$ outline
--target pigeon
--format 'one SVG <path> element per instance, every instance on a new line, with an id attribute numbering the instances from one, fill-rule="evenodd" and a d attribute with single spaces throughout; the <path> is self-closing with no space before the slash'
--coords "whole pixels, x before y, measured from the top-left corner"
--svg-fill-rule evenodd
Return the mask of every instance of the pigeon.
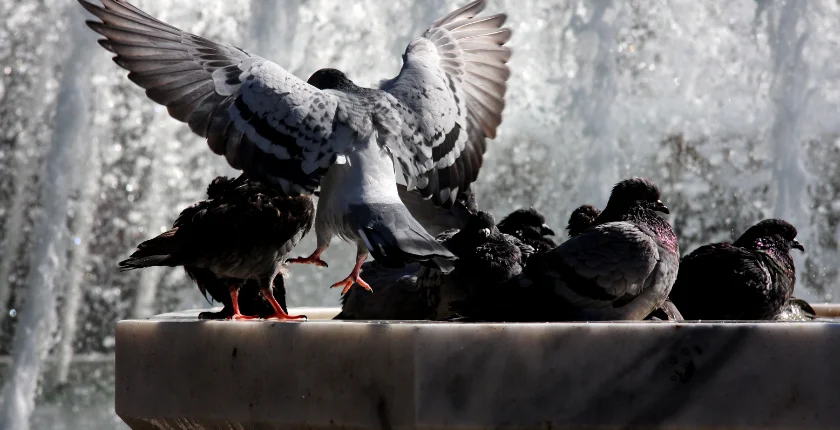
<path id="1" fill-rule="evenodd" d="M 601 211 L 592 205 L 585 204 L 575 209 L 570 216 L 567 227 L 566 227 L 569 237 L 577 236 L 596 223 Z M 683 317 L 674 304 L 667 298 L 660 307 L 656 309 L 644 319 L 649 320 L 683 321 Z"/>
<path id="2" fill-rule="evenodd" d="M 594 225 L 601 212 L 600 210 L 593 206 L 586 204 L 588 205 L 583 205 L 575 209 L 570 216 L 567 227 L 566 227 L 569 237 L 577 236 L 590 227 Z"/>
<path id="3" fill-rule="evenodd" d="M 559 306 L 556 318 L 580 320 L 641 320 L 663 304 L 676 278 L 679 261 L 679 250 L 676 235 L 668 222 L 659 216 L 656 212 L 668 213 L 668 208 L 661 202 L 659 188 L 652 181 L 641 178 L 630 178 L 620 182 L 613 188 L 607 206 L 598 216 L 593 226 L 571 238 L 550 252 L 533 256 L 528 264 L 527 275 L 534 288 L 547 289 L 567 306 Z"/>
<path id="4" fill-rule="evenodd" d="M 318 215 L 315 222 L 317 246 L 310 256 L 289 261 L 326 266 L 321 257 L 334 235 L 357 246 L 356 263 L 349 276 L 333 285 L 346 291 L 354 284 L 371 289 L 360 277 L 361 266 L 369 254 L 386 267 L 401 267 L 414 261 L 446 272 L 452 270 L 454 257 L 413 218 L 400 200 L 396 185 L 396 171 L 400 170 L 408 189 L 447 209 L 477 177 L 488 138 L 494 139 L 502 118 L 511 51 L 505 44 L 512 36 L 504 14 L 477 17 L 487 4 L 484 0 L 473 1 L 436 21 L 420 37 L 410 42 L 403 56 L 403 66 L 396 78 L 383 80 L 373 88 L 360 88 L 341 71 L 329 68 L 316 71 L 305 83 L 275 63 L 237 48 L 190 34 L 158 20 L 123 0 L 102 0 L 103 7 L 83 0 L 78 1 L 100 21 L 88 21 L 88 26 L 104 37 L 98 43 L 113 53 L 116 64 L 130 71 L 128 78 L 145 89 L 149 99 L 166 106 L 171 117 L 187 123 L 193 132 L 206 138 L 211 151 L 224 156 L 230 165 L 249 176 L 290 196 L 309 195 L 319 188 Z"/>
<path id="5" fill-rule="evenodd" d="M 677 274 L 679 250 L 676 237 L 670 225 L 655 212 L 669 213 L 667 207 L 661 202 L 659 188 L 650 180 L 639 178 L 631 178 L 620 182 L 613 189 L 607 207 L 601 214 L 592 206 L 583 206 L 574 212 L 570 220 L 571 239 L 549 252 L 535 254 L 528 259 L 524 272 L 518 277 L 482 294 L 478 294 L 450 304 L 457 321 L 487 322 L 521 322 L 599 320 L 641 320 L 663 305 Z"/>
<path id="6" fill-rule="evenodd" d="M 671 299 L 687 320 L 769 320 L 775 318 L 792 295 L 796 279 L 795 266 L 789 250 L 796 249 L 804 252 L 804 247 L 796 240 L 797 230 L 788 222 L 778 219 L 766 219 L 752 226 L 733 243 L 716 243 L 702 246 L 684 257 L 680 264 L 679 275 L 671 293 Z"/>
<path id="7" fill-rule="evenodd" d="M 243 285 L 250 279 L 257 281 L 261 294 L 274 310 L 265 318 L 283 320 L 297 320 L 305 317 L 288 315 L 276 299 L 272 290 L 276 281 L 281 285 L 281 293 L 285 292 L 283 268 L 288 254 L 312 227 L 315 213 L 314 204 L 310 195 L 286 196 L 274 189 L 242 176 L 235 179 L 219 176 L 208 187 L 208 199 L 182 210 L 171 229 L 152 239 L 143 242 L 129 258 L 119 263 L 120 269 L 127 270 L 156 266 L 183 267 L 206 297 L 208 290 L 215 299 L 227 304 L 227 300 L 220 299 L 220 290 L 227 289 L 230 296 L 231 320 L 252 319 L 259 316 L 241 314 L 238 297 Z"/>
<path id="8" fill-rule="evenodd" d="M 334 319 L 353 320 L 411 320 L 434 319 L 434 309 L 438 303 L 432 304 L 427 291 L 419 285 L 417 281 L 421 269 L 419 264 L 413 264 L 400 268 L 387 268 L 375 260 L 364 263 L 361 271 L 372 288 L 376 290 L 376 294 L 363 289 L 352 289 L 342 296 L 342 312 Z M 460 211 L 447 211 L 429 204 L 427 200 L 413 199 L 404 201 L 411 212 L 423 214 L 426 223 L 420 224 L 435 226 L 434 230 L 446 225 L 464 226 L 473 214 L 466 206 L 461 206 Z M 445 245 L 461 228 L 451 228 L 437 234 L 436 240 Z M 425 270 L 423 276 L 436 282 L 442 282 L 447 276 L 438 270 Z M 453 204 L 453 209 L 460 207 Z"/>
<path id="9" fill-rule="evenodd" d="M 421 267 L 419 263 L 414 263 L 401 268 L 388 268 L 383 266 L 375 260 L 363 264 L 362 273 L 376 293 L 361 289 L 352 289 L 342 296 L 342 311 L 334 318 L 340 320 L 424 320 L 430 318 L 431 310 L 424 292 L 418 288 L 417 283 L 418 272 Z"/>
<path id="10" fill-rule="evenodd" d="M 470 217 L 463 229 L 445 232 L 438 236 L 439 240 L 459 258 L 455 263 L 455 270 L 448 274 L 429 268 L 421 268 L 417 276 L 418 288 L 426 292 L 429 306 L 432 310 L 432 319 L 442 320 L 451 317 L 450 304 L 499 284 L 505 283 L 521 274 L 528 258 L 535 253 L 534 248 L 513 236 L 501 233 L 497 227 L 493 215 L 485 211 L 478 211 Z"/>
<path id="11" fill-rule="evenodd" d="M 371 286 L 378 293 L 374 294 L 363 289 L 352 289 L 342 296 L 342 312 L 334 319 L 355 320 L 420 320 L 433 318 L 431 306 L 426 296 L 426 292 L 417 285 L 419 265 L 413 264 L 397 269 L 384 267 L 375 260 L 363 264 L 361 272 Z M 437 240 L 442 243 L 458 232 L 477 211 L 477 206 L 474 194 L 470 189 L 460 193 L 458 200 L 449 210 L 434 206 L 414 193 L 407 192 L 405 186 L 397 185 L 401 198 L 411 213 L 429 232 L 437 235 Z M 434 271 L 435 276 L 443 279 L 444 275 L 438 271 Z"/>
<path id="12" fill-rule="evenodd" d="M 539 212 L 534 207 L 517 209 L 509 214 L 499 222 L 498 227 L 500 232 L 513 236 L 534 248 L 535 252 L 546 252 L 558 246 L 554 241 L 546 236 L 555 236 L 554 231 L 546 224 L 544 215 Z"/>

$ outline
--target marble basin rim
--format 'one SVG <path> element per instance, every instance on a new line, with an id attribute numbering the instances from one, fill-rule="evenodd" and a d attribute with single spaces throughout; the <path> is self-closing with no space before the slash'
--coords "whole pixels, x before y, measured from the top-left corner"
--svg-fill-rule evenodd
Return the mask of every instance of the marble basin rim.
<path id="1" fill-rule="evenodd" d="M 261 320 L 239 320 L 234 323 L 273 323 L 290 324 L 320 322 L 345 323 L 349 324 L 368 323 L 385 324 L 457 324 L 480 325 L 502 325 L 513 324 L 517 325 L 538 324 L 657 324 L 665 323 L 670 324 L 786 324 L 800 323 L 793 321 L 709 320 L 666 321 L 597 321 L 575 322 L 489 323 L 472 323 L 417 320 L 336 320 L 332 319 L 341 311 L 341 307 L 294 307 L 289 309 L 289 313 L 293 315 L 306 315 L 309 320 L 284 322 Z M 218 312 L 222 307 L 215 307 L 211 309 L 199 308 L 161 314 L 146 318 L 150 320 L 188 320 L 193 319 L 200 322 L 230 322 L 217 320 L 198 320 L 197 316 L 200 312 L 209 311 Z M 837 318 L 837 322 L 840 323 L 840 303 L 826 303 L 811 305 L 818 317 L 824 320 L 801 322 L 805 323 L 833 323 L 826 318 Z"/>
<path id="2" fill-rule="evenodd" d="M 615 322 L 486 324 L 413 321 L 330 321 L 339 308 L 293 308 L 289 312 L 309 315 L 307 322 L 244 321 L 198 321 L 198 310 L 164 314 L 147 319 L 120 321 L 117 326 L 116 365 L 116 411 L 132 429 L 373 429 L 586 428 L 590 429 L 645 428 L 703 429 L 718 428 L 835 428 L 840 416 L 840 375 L 834 363 L 840 354 L 840 322 Z M 816 311 L 825 317 L 833 313 L 822 308 Z"/>

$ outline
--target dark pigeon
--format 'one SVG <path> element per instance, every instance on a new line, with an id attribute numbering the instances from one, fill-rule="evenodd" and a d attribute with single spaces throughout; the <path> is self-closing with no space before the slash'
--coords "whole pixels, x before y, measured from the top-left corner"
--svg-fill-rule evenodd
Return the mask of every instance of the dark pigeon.
<path id="1" fill-rule="evenodd" d="M 775 318 L 792 295 L 796 279 L 794 263 L 790 253 L 791 249 L 805 250 L 796 239 L 797 231 L 791 224 L 779 219 L 767 219 L 751 227 L 733 243 L 718 243 L 702 246 L 682 259 L 677 280 L 670 297 L 687 320 L 770 320 Z"/>
<path id="2" fill-rule="evenodd" d="M 464 320 L 483 321 L 551 321 L 574 320 L 641 320 L 663 304 L 677 275 L 679 254 L 676 236 L 668 222 L 658 216 L 656 212 L 668 213 L 667 207 L 661 202 L 659 189 L 653 182 L 638 177 L 619 182 L 614 188 L 606 209 L 598 216 L 594 225 L 549 252 L 532 256 L 520 278 L 504 286 L 504 291 L 472 298 L 452 307 Z"/>
<path id="3" fill-rule="evenodd" d="M 545 252 L 555 248 L 557 245 L 552 239 L 545 236 L 555 236 L 554 231 L 546 224 L 545 217 L 538 211 L 534 207 L 518 209 L 512 212 L 504 218 L 498 224 L 498 230 L 503 233 L 513 236 L 534 248 L 536 252 Z"/>
<path id="4" fill-rule="evenodd" d="M 214 302 L 223 304 L 223 309 L 217 312 L 208 311 L 199 313 L 199 319 L 215 320 L 222 319 L 230 319 L 234 313 L 230 292 L 226 280 L 221 279 L 210 270 L 193 267 L 189 269 L 185 269 L 189 277 L 197 284 L 204 288 L 205 296 L 209 295 Z M 253 279 L 248 279 L 239 290 L 238 297 L 239 308 L 242 315 L 257 316 L 261 318 L 267 318 L 274 314 L 274 308 L 265 298 L 262 294 L 258 282 Z M 286 292 L 284 283 L 279 276 L 274 282 L 273 295 L 275 299 L 284 311 L 288 312 L 286 301 Z"/>
<path id="5" fill-rule="evenodd" d="M 118 265 L 124 270 L 155 266 L 183 266 L 205 296 L 209 293 L 218 301 L 231 305 L 230 318 L 235 319 L 248 319 L 260 316 L 279 320 L 299 319 L 303 316 L 288 316 L 272 291 L 275 283 L 281 284 L 280 292 L 285 291 L 283 269 L 288 254 L 312 227 L 315 211 L 311 197 L 307 195 L 292 197 L 284 196 L 274 189 L 248 179 L 243 175 L 236 179 L 217 177 L 208 188 L 208 199 L 183 210 L 170 230 L 139 245 L 137 251 Z M 239 307 L 238 293 L 248 280 L 256 280 L 260 293 L 273 309 L 270 313 L 259 312 L 255 315 L 243 315 Z M 226 288 L 229 294 L 230 301 L 222 299 Z M 209 314 L 204 317 L 216 317 L 220 315 Z"/>
<path id="6" fill-rule="evenodd" d="M 443 232 L 438 238 L 457 258 L 454 269 L 449 275 L 431 268 L 422 267 L 418 275 L 418 287 L 427 293 L 429 307 L 433 309 L 431 318 L 439 320 L 451 317 L 450 304 L 482 291 L 510 281 L 521 274 L 527 260 L 534 252 L 534 248 L 512 236 L 500 232 L 491 213 L 480 211 L 471 216 L 464 228 L 458 231 Z"/>
<path id="7" fill-rule="evenodd" d="M 599 209 L 591 205 L 582 205 L 573 211 L 569 219 L 567 230 L 569 237 L 577 236 L 590 227 L 594 225 L 601 212 Z"/>
<path id="8" fill-rule="evenodd" d="M 401 268 L 390 268 L 375 260 L 363 264 L 362 272 L 375 293 L 362 289 L 351 289 L 342 295 L 342 312 L 334 319 L 353 320 L 421 320 L 434 318 L 427 291 L 419 287 L 417 281 L 420 264 L 411 264 Z M 460 194 L 457 202 L 449 210 L 433 206 L 428 200 L 417 198 L 415 193 L 405 192 L 405 186 L 398 185 L 401 199 L 412 214 L 430 233 L 435 232 L 437 241 L 443 244 L 465 226 L 469 220 L 477 210 L 474 194 L 468 190 Z M 425 275 L 429 281 L 439 282 L 446 278 L 440 271 L 427 271 Z"/>
<path id="9" fill-rule="evenodd" d="M 430 319 L 431 309 L 427 301 L 426 293 L 418 288 L 417 284 L 418 272 L 421 267 L 419 263 L 410 264 L 402 268 L 388 268 L 375 261 L 367 262 L 362 266 L 362 272 L 375 293 L 362 289 L 351 289 L 342 296 L 342 311 L 334 319 L 343 320 L 421 320 Z"/>

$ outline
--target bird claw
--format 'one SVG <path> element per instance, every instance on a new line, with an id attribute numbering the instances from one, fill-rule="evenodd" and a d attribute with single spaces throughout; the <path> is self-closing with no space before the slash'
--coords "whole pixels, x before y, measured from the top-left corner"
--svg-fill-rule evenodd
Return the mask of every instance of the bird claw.
<path id="1" fill-rule="evenodd" d="M 215 312 L 206 311 L 199 313 L 198 318 L 201 320 L 219 320 L 230 319 L 230 315 L 225 315 L 225 311 Z"/>
<path id="2" fill-rule="evenodd" d="M 355 283 L 359 284 L 362 287 L 372 293 L 373 291 L 369 284 L 366 283 L 360 276 L 356 275 L 351 275 L 346 278 L 332 285 L 330 288 L 343 287 L 341 294 L 345 295 Z"/>
<path id="3" fill-rule="evenodd" d="M 302 320 L 306 321 L 308 319 L 306 315 L 297 315 L 277 314 L 265 317 L 266 320 L 285 321 L 295 321 Z"/>
<path id="4" fill-rule="evenodd" d="M 316 258 L 308 257 L 300 257 L 287 260 L 287 263 L 296 264 L 310 264 L 315 265 L 321 267 L 328 267 L 327 263 L 319 258 L 315 257 Z"/>
<path id="5" fill-rule="evenodd" d="M 236 321 L 237 320 L 250 320 L 259 319 L 259 317 L 255 316 L 251 316 L 239 314 L 234 314 L 227 318 L 227 319 Z"/>

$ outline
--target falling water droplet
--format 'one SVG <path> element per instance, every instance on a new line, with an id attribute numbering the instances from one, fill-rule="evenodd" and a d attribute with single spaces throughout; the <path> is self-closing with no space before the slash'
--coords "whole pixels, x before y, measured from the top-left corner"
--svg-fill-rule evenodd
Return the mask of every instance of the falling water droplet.
<path id="1" fill-rule="evenodd" d="M 80 245 L 81 241 L 81 238 L 79 237 L 75 237 L 73 240 L 73 241 L 76 246 Z"/>
<path id="2" fill-rule="evenodd" d="M 17 314 L 16 309 L 10 309 L 9 314 L 9 315 L 11 318 L 15 318 Z"/>

